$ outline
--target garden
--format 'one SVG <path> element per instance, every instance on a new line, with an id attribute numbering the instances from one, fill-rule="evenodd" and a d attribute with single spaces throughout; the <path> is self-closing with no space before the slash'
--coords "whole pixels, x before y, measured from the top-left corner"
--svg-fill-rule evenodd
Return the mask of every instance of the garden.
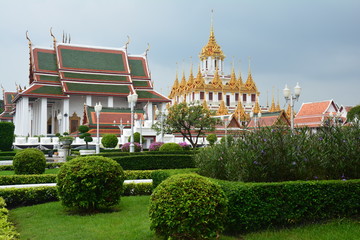
<path id="1" fill-rule="evenodd" d="M 68 157 L 67 163 L 46 163 L 40 150 L 32 149 L 15 152 L 9 151 L 0 151 L 0 155 L 13 158 L 13 166 L 1 166 L 0 185 L 56 182 L 58 186 L 50 187 L 16 188 L 0 188 L 1 228 L 0 234 L 5 239 L 224 239 L 357 239 L 360 234 L 360 126 L 325 128 L 314 134 L 305 129 L 293 132 L 285 128 L 266 128 L 245 134 L 232 136 L 232 140 L 224 141 L 199 149 L 193 150 L 183 144 L 158 143 L 149 151 L 131 153 L 119 150 L 104 150 L 98 155 Z M 152 183 L 123 183 L 132 179 L 152 179 Z"/>

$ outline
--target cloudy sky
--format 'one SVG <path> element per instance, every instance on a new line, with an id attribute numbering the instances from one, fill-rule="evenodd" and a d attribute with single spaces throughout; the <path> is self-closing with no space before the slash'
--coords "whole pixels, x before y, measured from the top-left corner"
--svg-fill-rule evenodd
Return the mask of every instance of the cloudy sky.
<path id="1" fill-rule="evenodd" d="M 267 105 L 267 94 L 270 102 L 273 91 L 276 98 L 280 89 L 280 103 L 284 105 L 282 90 L 287 83 L 292 90 L 298 81 L 302 88 L 302 93 L 296 108 L 300 107 L 300 103 L 333 99 L 340 105 L 360 105 L 360 0 L 305 0 L 299 1 L 277 0 L 226 0 L 222 1 L 214 0 L 152 0 L 64 0 L 60 1 L 52 0 L 1 0 L 0 15 L 0 69 L 1 77 L 0 82 L 7 91 L 15 91 L 15 82 L 23 86 L 28 84 L 28 47 L 25 33 L 27 29 L 34 46 L 51 47 L 52 41 L 49 32 L 50 26 L 58 39 L 61 40 L 63 31 L 71 34 L 71 43 L 78 44 L 111 47 L 122 47 L 130 36 L 129 52 L 133 54 L 142 54 L 150 42 L 151 49 L 148 55 L 149 63 L 156 89 L 164 94 L 168 95 L 175 78 L 177 62 L 180 73 L 184 70 L 188 77 L 191 60 L 196 67 L 199 61 L 198 54 L 208 40 L 210 29 L 211 9 L 214 9 L 214 28 L 216 39 L 226 56 L 225 63 L 225 72 L 230 73 L 233 60 L 237 74 L 241 69 L 243 78 L 247 76 L 248 57 L 251 57 L 251 66 L 253 77 L 261 93 L 260 98 L 261 105 Z"/>

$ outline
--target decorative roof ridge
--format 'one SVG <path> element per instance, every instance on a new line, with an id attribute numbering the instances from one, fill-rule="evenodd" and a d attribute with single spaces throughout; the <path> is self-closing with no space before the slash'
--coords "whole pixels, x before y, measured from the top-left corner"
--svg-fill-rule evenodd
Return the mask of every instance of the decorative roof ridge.
<path id="1" fill-rule="evenodd" d="M 84 45 L 78 44 L 73 44 L 61 43 L 57 43 L 56 45 L 57 47 L 64 46 L 70 47 L 87 48 L 95 49 L 106 50 L 116 50 L 120 51 L 127 52 L 125 48 L 120 47 L 116 48 L 115 47 L 113 48 L 109 47 L 97 46 Z"/>
<path id="2" fill-rule="evenodd" d="M 59 69 L 58 73 L 65 73 L 63 72 L 72 73 L 89 74 L 97 75 L 101 75 L 118 76 L 124 76 L 132 78 L 134 77 L 131 77 L 131 74 L 123 73 L 113 73 L 105 72 L 83 71 L 75 70 L 63 69 Z M 149 79 L 142 79 L 145 80 L 151 80 Z"/>
<path id="3" fill-rule="evenodd" d="M 88 81 L 84 81 L 76 80 L 76 81 L 69 79 L 64 79 L 66 80 L 61 80 L 61 82 L 73 83 L 84 84 L 91 84 L 95 85 L 100 83 L 104 83 L 102 82 Z M 133 86 L 132 82 L 118 83 L 105 82 L 108 83 L 105 85 L 116 85 L 114 86 L 121 85 L 126 85 Z"/>
<path id="4" fill-rule="evenodd" d="M 32 45 L 32 49 L 33 51 L 37 49 L 42 50 L 50 50 L 55 51 L 54 48 L 48 47 L 42 47 L 38 46 L 34 45 L 36 46 Z"/>

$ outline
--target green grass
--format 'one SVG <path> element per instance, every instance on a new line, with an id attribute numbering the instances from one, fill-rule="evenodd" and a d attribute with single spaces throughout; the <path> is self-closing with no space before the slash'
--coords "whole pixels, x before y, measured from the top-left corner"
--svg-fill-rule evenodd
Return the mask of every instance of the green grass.
<path id="1" fill-rule="evenodd" d="M 26 207 L 17 208 L 10 211 L 10 220 L 14 222 L 21 235 L 21 239 L 32 240 L 64 240 L 68 239 L 97 240 L 110 239 L 123 240 L 160 240 L 150 229 L 150 223 L 148 215 L 149 196 L 140 196 L 136 197 L 122 197 L 121 202 L 117 207 L 118 211 L 84 216 L 80 216 L 66 212 L 59 202 L 54 202 Z M 276 231 L 268 231 L 235 237 L 227 236 L 222 236 L 220 240 L 359 240 L 360 232 L 360 225 L 359 221 L 342 219 L 333 221 L 325 224 L 316 224 L 292 229 L 288 229 Z"/>
<path id="2" fill-rule="evenodd" d="M 44 174 L 57 174 L 59 172 L 59 168 L 56 168 L 52 169 L 46 169 Z M 9 175 L 15 175 L 14 171 L 0 171 L 0 176 Z"/>

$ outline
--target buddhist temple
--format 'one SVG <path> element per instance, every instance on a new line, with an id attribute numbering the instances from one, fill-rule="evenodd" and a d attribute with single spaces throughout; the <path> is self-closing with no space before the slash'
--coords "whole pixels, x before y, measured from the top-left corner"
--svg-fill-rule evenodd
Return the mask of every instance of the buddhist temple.
<path id="1" fill-rule="evenodd" d="M 22 88 L 18 87 L 16 92 L 4 93 L 5 107 L 5 112 L 0 115 L 1 119 L 11 118 L 15 125 L 15 134 L 18 136 L 53 135 L 66 132 L 72 134 L 76 133 L 79 125 L 85 124 L 89 125 L 93 134 L 96 130 L 96 121 L 94 106 L 99 102 L 103 107 L 99 119 L 100 133 L 119 133 L 119 129 L 115 124 L 123 123 L 129 129 L 131 116 L 127 95 L 136 93 L 138 97 L 134 110 L 140 120 L 153 122 L 155 109 L 162 109 L 171 100 L 154 90 L 147 59 L 148 49 L 143 54 L 133 55 L 128 53 L 128 42 L 120 48 L 88 46 L 72 44 L 68 41 L 58 42 L 52 33 L 53 47 L 49 48 L 35 47 L 27 35 L 29 47 L 29 79 L 28 86 Z"/>

